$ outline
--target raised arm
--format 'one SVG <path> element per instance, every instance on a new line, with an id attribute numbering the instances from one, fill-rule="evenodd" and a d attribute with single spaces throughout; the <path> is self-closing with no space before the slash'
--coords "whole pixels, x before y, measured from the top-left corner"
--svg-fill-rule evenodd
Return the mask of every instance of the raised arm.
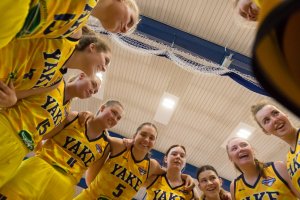
<path id="1" fill-rule="evenodd" d="M 50 131 L 50 132 L 45 135 L 44 134 L 43 140 L 45 140 L 51 138 L 60 132 L 65 126 L 65 125 L 75 119 L 75 118 L 78 114 L 78 112 L 73 111 L 69 113 L 68 113 L 67 117 L 57 126 Z"/>

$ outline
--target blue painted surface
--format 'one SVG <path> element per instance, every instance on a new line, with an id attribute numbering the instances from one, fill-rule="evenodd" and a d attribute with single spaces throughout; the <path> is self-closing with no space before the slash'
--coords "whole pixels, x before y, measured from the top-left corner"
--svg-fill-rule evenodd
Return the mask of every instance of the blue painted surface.
<path id="1" fill-rule="evenodd" d="M 234 61 L 230 64 L 229 69 L 234 69 L 242 73 L 253 77 L 252 66 L 251 68 L 252 59 L 246 56 L 234 51 L 224 47 L 213 43 L 190 34 L 157 21 L 147 17 L 141 15 L 141 21 L 136 30 L 146 35 L 150 38 L 170 46 L 172 45 L 177 48 L 182 49 L 185 51 L 201 57 L 207 59 L 220 65 L 222 64 L 226 56 L 229 56 L 232 52 Z M 227 75 L 238 83 L 250 90 L 257 93 L 264 95 L 269 96 L 269 94 L 259 87 L 238 75 L 233 73 L 229 73 L 225 75 Z"/>

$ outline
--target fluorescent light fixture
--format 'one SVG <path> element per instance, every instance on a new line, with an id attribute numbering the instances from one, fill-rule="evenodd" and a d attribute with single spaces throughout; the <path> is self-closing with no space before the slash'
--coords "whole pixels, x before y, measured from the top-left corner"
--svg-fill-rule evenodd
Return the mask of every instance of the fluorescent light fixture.
<path id="1" fill-rule="evenodd" d="M 250 130 L 242 128 L 238 130 L 236 134 L 237 136 L 245 139 L 250 138 L 248 137 L 252 134 Z"/>
<path id="2" fill-rule="evenodd" d="M 175 104 L 175 103 L 174 99 L 168 98 L 164 98 L 162 102 L 162 104 L 165 108 L 172 109 L 174 108 Z"/>
<path id="3" fill-rule="evenodd" d="M 156 113 L 154 117 L 154 120 L 162 124 L 167 125 L 169 122 L 177 105 L 179 98 L 176 96 L 166 92 L 164 92 L 158 107 Z"/>
<path id="4" fill-rule="evenodd" d="M 102 82 L 103 80 L 103 76 L 104 76 L 101 72 L 97 72 L 96 75 Z"/>
<path id="5" fill-rule="evenodd" d="M 241 122 L 237 125 L 237 126 L 233 131 L 226 139 L 222 144 L 221 147 L 225 148 L 226 149 L 227 142 L 232 138 L 236 137 L 240 137 L 245 139 L 249 139 L 251 136 L 255 129 L 255 127 L 253 127 L 245 123 Z"/>

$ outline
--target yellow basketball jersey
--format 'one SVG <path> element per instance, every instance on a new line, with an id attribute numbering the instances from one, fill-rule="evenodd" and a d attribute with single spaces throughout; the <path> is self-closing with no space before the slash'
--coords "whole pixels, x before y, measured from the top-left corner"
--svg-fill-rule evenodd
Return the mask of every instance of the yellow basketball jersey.
<path id="1" fill-rule="evenodd" d="M 37 153 L 38 156 L 45 160 L 50 164 L 55 167 L 56 167 L 72 177 L 75 183 L 79 182 L 79 181 L 83 174 L 90 165 L 95 161 L 102 157 L 106 147 L 108 146 L 107 135 L 106 137 L 107 132 L 105 131 L 98 137 L 96 139 L 90 140 L 87 135 L 85 126 L 80 126 L 78 120 L 78 115 L 73 121 L 66 125 L 64 129 L 53 137 L 45 142 L 42 147 Z"/>
<path id="2" fill-rule="evenodd" d="M 0 49 L 0 79 L 6 83 L 12 80 L 16 89 L 19 90 L 25 90 L 33 88 L 44 87 L 50 86 L 58 82 L 62 79 L 64 71 L 61 68 L 73 52 L 78 41 L 71 38 L 55 39 L 37 38 L 39 39 L 31 39 L 25 40 L 15 39 L 8 44 L 4 48 Z"/>
<path id="3" fill-rule="evenodd" d="M 19 100 L 16 105 L 10 108 L 1 110 L 1 114 L 3 114 L 11 125 L 12 128 L 16 134 L 18 134 L 28 148 L 32 151 L 37 144 L 41 141 L 42 137 L 62 122 L 65 118 L 69 107 L 68 103 L 64 104 L 64 93 L 65 85 L 64 81 L 61 81 L 58 87 L 48 93 L 44 93 L 37 95 L 31 96 L 27 98 Z"/>
<path id="4" fill-rule="evenodd" d="M 240 200 L 268 200 L 272 199 L 281 200 L 295 200 L 297 199 L 291 191 L 286 183 L 276 170 L 273 162 L 268 164 L 264 169 L 266 173 L 267 179 L 260 176 L 257 179 L 257 180 L 253 186 L 247 183 L 244 178 L 243 174 L 238 177 L 238 178 L 234 180 L 234 191 L 235 199 Z"/>
<path id="5" fill-rule="evenodd" d="M 184 188 L 184 182 L 183 184 L 179 186 L 173 187 L 169 184 L 166 174 L 165 174 L 158 176 L 147 188 L 147 200 L 159 200 L 163 199 L 170 200 L 168 199 L 177 200 L 189 200 L 193 198 L 193 191 L 186 191 Z"/>
<path id="6" fill-rule="evenodd" d="M 299 158 L 300 150 L 300 139 L 299 141 L 300 133 L 300 128 L 297 133 L 297 139 L 296 146 L 294 151 L 290 150 L 287 155 L 287 166 L 288 172 L 292 180 L 292 183 L 295 188 L 300 192 L 300 156 Z"/>
<path id="7" fill-rule="evenodd" d="M 32 0 L 30 7 L 29 13 L 22 29 L 19 33 L 17 37 L 26 38 L 26 39 L 31 38 L 43 37 L 50 38 L 61 38 L 69 36 L 81 28 L 86 22 L 92 10 L 97 4 L 97 0 L 66 0 L 62 1 L 48 0 Z"/>
<path id="8" fill-rule="evenodd" d="M 108 161 L 104 165 L 95 179 L 87 189 L 82 191 L 82 193 L 77 196 L 75 200 L 84 199 L 90 199 L 113 200 L 111 199 L 125 200 L 132 199 L 137 192 L 148 176 L 150 163 L 150 159 L 146 157 L 140 161 L 136 161 L 133 155 L 131 150 L 125 150 L 114 157 L 110 157 Z"/>

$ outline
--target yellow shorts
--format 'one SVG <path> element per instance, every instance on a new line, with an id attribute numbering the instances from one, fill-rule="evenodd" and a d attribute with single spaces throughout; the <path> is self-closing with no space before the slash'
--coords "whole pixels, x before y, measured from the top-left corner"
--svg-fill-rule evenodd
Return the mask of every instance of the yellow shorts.
<path id="1" fill-rule="evenodd" d="M 15 1 L 7 0 L 1 0 L 0 3 L 0 11 L 2 20 L 0 20 L 0 28 L 1 26 L 0 35 L 0 48 L 1 48 L 8 44 L 17 34 L 21 29 L 22 28 L 28 13 L 31 0 L 13 0 Z"/>
<path id="2" fill-rule="evenodd" d="M 24 144 L 23 144 L 21 139 L 14 133 L 11 125 L 4 115 L 0 112 L 0 131 L 1 129 L 0 145 L 0 188 L 10 179 L 13 177 L 25 156 L 29 151 Z"/>
<path id="3" fill-rule="evenodd" d="M 75 193 L 75 186 L 76 184 L 71 177 L 64 174 L 56 169 L 48 163 L 42 159 L 36 156 L 34 156 L 22 162 L 15 176 L 0 189 L 0 194 L 8 198 L 6 200 L 34 200 L 38 199 L 45 200 L 68 200 L 72 199 Z"/>

